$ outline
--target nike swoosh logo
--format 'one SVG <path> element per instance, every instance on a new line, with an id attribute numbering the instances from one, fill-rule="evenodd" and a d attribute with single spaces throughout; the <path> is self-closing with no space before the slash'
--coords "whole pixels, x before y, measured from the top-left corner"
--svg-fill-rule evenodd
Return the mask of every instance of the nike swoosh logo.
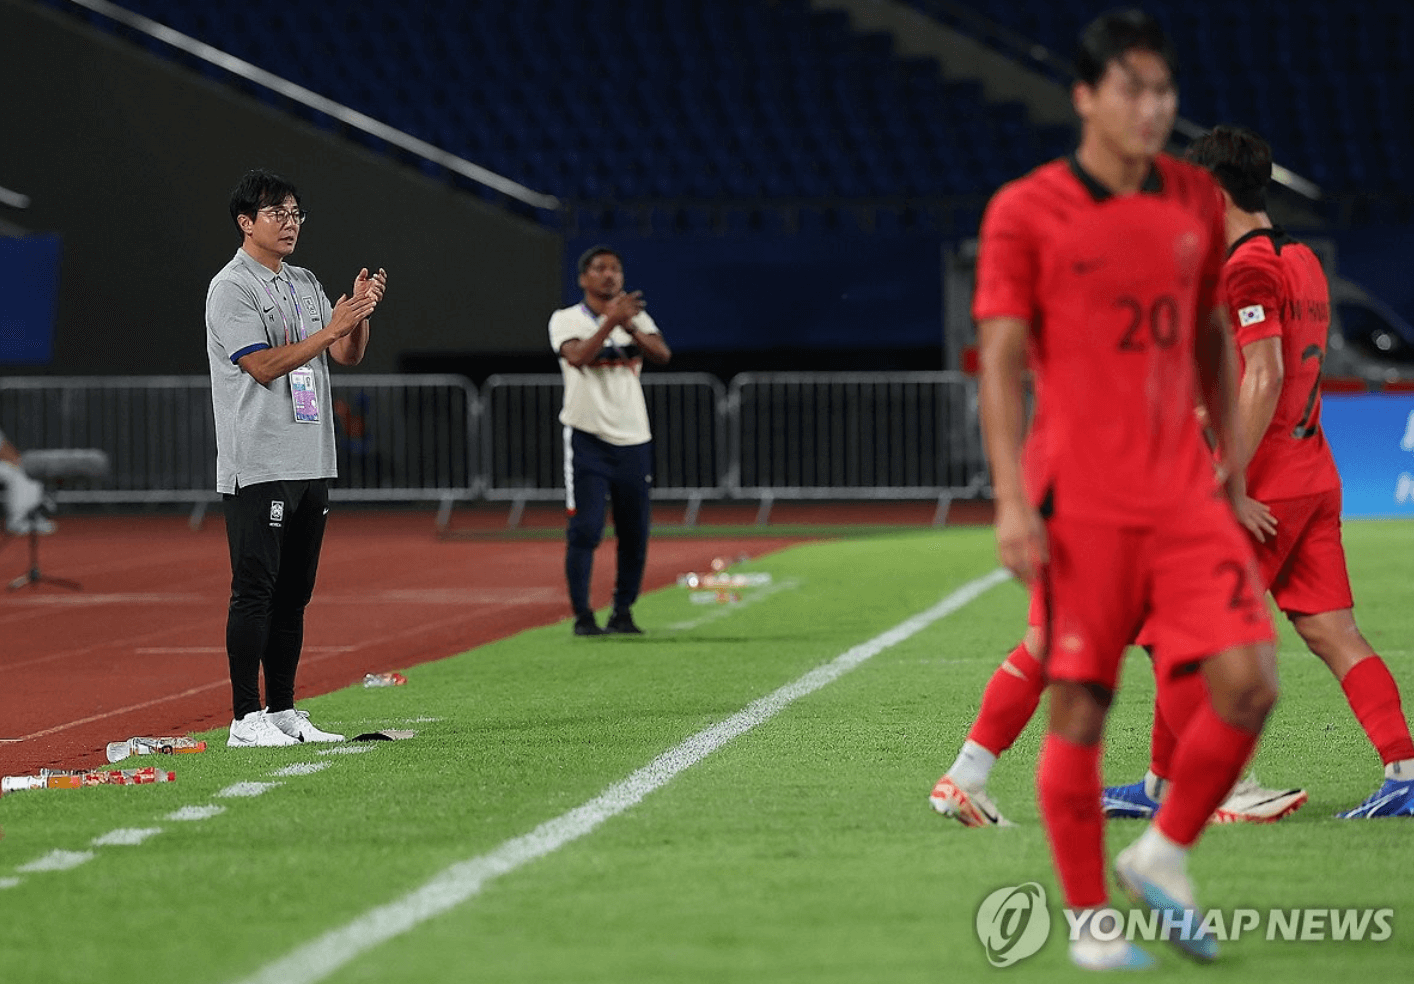
<path id="1" fill-rule="evenodd" d="M 262 308 L 263 314 L 268 314 L 274 310 L 274 306 L 266 308 Z"/>

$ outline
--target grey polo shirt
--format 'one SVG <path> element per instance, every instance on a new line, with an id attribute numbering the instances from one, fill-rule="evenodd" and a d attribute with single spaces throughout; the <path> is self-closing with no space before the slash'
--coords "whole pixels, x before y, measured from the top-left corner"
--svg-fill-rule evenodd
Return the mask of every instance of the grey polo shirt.
<path id="1" fill-rule="evenodd" d="M 239 248 L 233 258 L 211 281 L 206 299 L 206 329 L 217 447 L 217 492 L 227 493 L 262 482 L 332 478 L 337 476 L 332 404 L 326 353 L 322 353 L 307 365 L 313 371 L 319 419 L 317 423 L 296 422 L 289 376 L 282 376 L 263 386 L 239 367 L 239 359 L 252 352 L 293 342 L 323 328 L 332 319 L 332 308 L 320 283 L 308 270 L 285 263 L 277 275 Z"/>

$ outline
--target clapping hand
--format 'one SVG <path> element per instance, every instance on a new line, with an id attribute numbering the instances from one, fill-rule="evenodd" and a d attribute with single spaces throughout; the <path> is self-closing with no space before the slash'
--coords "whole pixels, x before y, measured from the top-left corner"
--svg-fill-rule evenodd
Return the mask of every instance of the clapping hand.
<path id="1" fill-rule="evenodd" d="M 381 300 L 386 289 L 387 275 L 383 268 L 379 268 L 376 274 L 370 276 L 367 268 L 363 268 L 355 278 L 352 295 L 356 298 L 364 294 L 371 294 L 375 305 Z"/>
<path id="2" fill-rule="evenodd" d="M 644 310 L 645 304 L 641 290 L 630 293 L 621 292 L 608 303 L 605 308 L 606 323 L 621 325 L 627 327 L 632 318 Z"/>

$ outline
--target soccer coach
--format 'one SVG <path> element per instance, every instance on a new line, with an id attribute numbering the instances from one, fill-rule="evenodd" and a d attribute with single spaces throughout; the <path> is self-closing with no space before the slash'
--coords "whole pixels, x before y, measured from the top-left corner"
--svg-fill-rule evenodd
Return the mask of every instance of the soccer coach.
<path id="1" fill-rule="evenodd" d="M 559 357 L 564 383 L 563 423 L 567 524 L 566 575 L 577 635 L 640 632 L 630 613 L 641 587 L 650 529 L 653 456 L 648 415 L 639 377 L 644 359 L 660 364 L 668 363 L 672 353 L 645 308 L 641 291 L 625 293 L 622 259 L 613 248 L 601 245 L 589 248 L 577 261 L 583 301 L 553 313 L 549 322 L 550 344 Z M 604 628 L 599 628 L 590 604 L 590 585 L 594 552 L 602 537 L 606 494 L 611 500 L 617 540 L 617 574 L 612 613 Z"/>

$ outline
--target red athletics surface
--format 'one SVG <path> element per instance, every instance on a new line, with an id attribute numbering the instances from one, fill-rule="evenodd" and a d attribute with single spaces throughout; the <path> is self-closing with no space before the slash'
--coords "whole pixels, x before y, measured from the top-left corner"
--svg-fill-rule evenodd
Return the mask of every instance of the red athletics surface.
<path id="1" fill-rule="evenodd" d="M 217 511 L 195 532 L 183 516 L 61 516 L 56 534 L 40 538 L 41 572 L 81 582 L 81 592 L 43 583 L 0 593 L 0 775 L 32 774 L 41 767 L 74 768 L 106 764 L 105 743 L 131 737 L 179 734 L 226 726 L 232 713 L 223 635 L 230 576 L 223 521 Z M 563 578 L 563 540 L 501 538 L 509 514 L 505 507 L 458 510 L 448 536 L 438 536 L 431 512 L 337 510 L 330 523 L 313 600 L 308 608 L 297 698 L 307 698 L 359 682 L 365 673 L 405 669 L 570 616 Z M 672 584 L 679 573 L 707 569 L 715 556 L 761 556 L 805 538 L 771 533 L 710 539 L 710 526 L 697 538 L 655 537 L 650 546 L 644 591 Z M 812 507 L 781 503 L 771 513 L 772 522 L 930 523 L 936 507 L 932 502 Z M 611 601 L 615 543 L 607 538 L 596 556 L 592 599 L 600 610 Z M 0 583 L 29 568 L 25 539 L 0 539 Z M 701 523 L 752 522 L 755 505 L 706 506 L 701 510 Z M 532 507 L 521 517 L 522 528 L 562 527 L 562 509 Z M 678 523 L 682 514 L 655 506 L 656 522 Z"/>

